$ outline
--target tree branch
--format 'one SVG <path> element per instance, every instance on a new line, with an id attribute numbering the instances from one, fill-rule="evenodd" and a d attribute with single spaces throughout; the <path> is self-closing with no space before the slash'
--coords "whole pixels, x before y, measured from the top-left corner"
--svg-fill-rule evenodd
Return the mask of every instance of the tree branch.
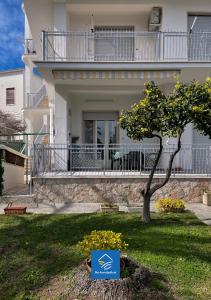
<path id="1" fill-rule="evenodd" d="M 176 150 L 172 153 L 170 157 L 169 164 L 166 174 L 166 176 L 163 182 L 159 184 L 154 185 L 150 191 L 150 196 L 152 196 L 157 190 L 161 188 L 169 181 L 172 171 L 172 167 L 174 159 L 178 152 L 180 151 L 181 147 L 181 140 L 182 132 L 180 132 L 178 136 L 177 145 L 177 146 Z"/>
<path id="2" fill-rule="evenodd" d="M 152 182 L 154 175 L 155 172 L 161 156 L 163 148 L 162 139 L 162 137 L 158 135 L 155 134 L 151 137 L 157 137 L 159 140 L 159 151 L 154 164 L 150 173 L 148 181 L 146 187 L 146 189 L 142 191 L 142 195 L 143 195 L 149 192 L 151 187 Z"/>

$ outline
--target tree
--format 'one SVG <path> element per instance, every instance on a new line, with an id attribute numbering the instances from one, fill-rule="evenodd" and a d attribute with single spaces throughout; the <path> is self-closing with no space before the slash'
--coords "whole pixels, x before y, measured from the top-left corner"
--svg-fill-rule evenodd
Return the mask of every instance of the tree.
<path id="1" fill-rule="evenodd" d="M 175 158 L 181 147 L 181 138 L 187 124 L 192 123 L 202 134 L 207 135 L 211 138 L 211 79 L 207 79 L 205 83 L 202 84 L 197 81 L 193 81 L 189 84 L 185 83 L 177 82 L 171 94 L 165 95 L 154 82 L 150 82 L 145 85 L 144 98 L 132 106 L 130 110 L 122 112 L 119 121 L 122 128 L 126 130 L 128 137 L 134 140 L 141 141 L 145 138 L 157 138 L 159 141 L 159 150 L 151 170 L 145 187 L 142 191 L 144 201 L 143 212 L 143 221 L 147 223 L 150 222 L 150 201 L 152 196 L 157 190 L 161 188 L 169 181 L 172 171 L 172 166 Z M 154 175 L 163 151 L 164 138 L 171 137 L 176 138 L 176 146 L 169 158 L 168 167 L 163 181 L 154 184 Z"/>
<path id="2" fill-rule="evenodd" d="M 0 135 L 11 135 L 15 133 L 23 132 L 24 131 L 26 127 L 21 119 L 13 114 L 7 113 L 0 110 Z"/>

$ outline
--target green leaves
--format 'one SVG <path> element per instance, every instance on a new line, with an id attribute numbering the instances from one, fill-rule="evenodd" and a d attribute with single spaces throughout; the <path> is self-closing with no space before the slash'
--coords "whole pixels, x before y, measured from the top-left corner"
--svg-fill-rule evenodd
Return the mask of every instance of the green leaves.
<path id="1" fill-rule="evenodd" d="M 145 98 L 141 100 L 137 103 L 133 105 L 129 111 L 123 111 L 120 117 L 120 123 L 121 127 L 127 131 L 127 135 L 131 138 L 137 140 L 141 140 L 146 137 L 151 138 L 156 131 L 159 132 L 161 128 L 161 124 L 164 118 L 164 107 L 167 100 L 166 96 L 162 92 L 155 84 L 154 82 L 150 82 L 146 84 L 146 88 L 144 92 Z"/>
<path id="2" fill-rule="evenodd" d="M 193 123 L 195 128 L 202 132 L 202 134 L 211 136 L 211 80 L 209 77 L 204 84 L 197 81 L 193 81 L 189 83 L 182 83 L 179 81 L 176 82 L 174 89 L 170 95 L 165 95 L 153 81 L 146 84 L 146 88 L 144 92 L 145 97 L 132 106 L 130 110 L 122 112 L 119 122 L 121 127 L 127 131 L 127 135 L 131 138 L 139 141 L 145 138 L 152 138 L 156 132 L 159 132 L 161 136 L 176 137 L 180 133 L 184 131 L 185 126 L 189 123 Z"/>
<path id="3" fill-rule="evenodd" d="M 88 258 L 90 258 L 91 252 L 93 250 L 124 250 L 127 248 L 128 244 L 123 241 L 122 240 L 122 234 L 120 233 L 116 233 L 110 230 L 93 230 L 89 235 L 85 235 L 83 240 L 78 243 L 78 247 L 81 252 Z"/>

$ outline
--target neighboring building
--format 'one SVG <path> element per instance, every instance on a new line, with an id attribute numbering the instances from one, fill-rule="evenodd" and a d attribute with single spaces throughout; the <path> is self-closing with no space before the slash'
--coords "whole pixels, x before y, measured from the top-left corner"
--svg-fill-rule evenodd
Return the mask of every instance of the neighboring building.
<path id="1" fill-rule="evenodd" d="M 16 70 L 12 70 L 4 71 L 0 72 L 0 110 L 4 111 L 5 112 L 12 113 L 21 118 L 22 118 L 23 114 L 22 110 L 24 105 L 24 85 L 25 81 L 24 76 L 24 69 L 14 69 Z"/>
<path id="2" fill-rule="evenodd" d="M 163 90 L 168 91 L 174 86 L 174 76 L 178 75 L 184 81 L 189 81 L 195 78 L 203 82 L 211 73 L 211 5 L 210 0 L 157 0 L 155 8 L 155 1 L 149 0 L 136 0 L 112 2 L 108 1 L 82 1 L 24 0 L 26 52 L 23 58 L 26 65 L 25 87 L 28 94 L 24 114 L 32 131 L 49 131 L 51 147 L 42 157 L 42 161 L 37 168 L 46 171 L 53 170 L 74 171 L 114 170 L 114 164 L 123 156 L 129 171 L 148 169 L 147 164 L 156 152 L 156 141 L 144 141 L 145 145 L 151 143 L 155 144 L 142 155 L 144 162 L 142 166 L 140 151 L 136 147 L 140 145 L 130 140 L 124 131 L 119 128 L 117 123 L 120 110 L 128 108 L 142 97 L 145 81 L 155 80 Z M 199 162 L 206 151 L 196 152 L 193 147 L 211 143 L 209 139 L 200 135 L 189 125 L 184 133 L 183 142 L 189 147 L 182 151 L 176 162 L 175 169 L 184 173 L 198 173 L 207 172 Z M 35 80 L 32 70 L 36 67 L 42 73 L 43 81 Z M 165 169 L 167 151 L 161 162 L 160 169 Z M 119 165 L 116 170 L 122 170 L 123 166 Z M 58 144 L 63 144 L 63 149 L 59 148 Z M 168 142 L 174 144 L 174 139 Z"/>

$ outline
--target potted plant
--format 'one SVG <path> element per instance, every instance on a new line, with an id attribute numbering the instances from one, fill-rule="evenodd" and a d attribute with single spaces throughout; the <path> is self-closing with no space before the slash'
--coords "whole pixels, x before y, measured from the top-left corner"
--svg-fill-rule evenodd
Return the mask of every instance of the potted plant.
<path id="1" fill-rule="evenodd" d="M 86 258 L 86 265 L 89 272 L 91 272 L 91 251 L 94 250 L 119 250 L 121 251 L 126 249 L 128 245 L 126 242 L 122 241 L 122 234 L 120 233 L 116 233 L 112 231 L 104 231 L 106 230 L 99 231 L 93 230 L 89 235 L 85 235 L 83 240 L 79 242 L 77 246 L 81 252 Z M 125 265 L 123 257 L 121 255 L 120 262 L 120 266 L 121 270 L 124 270 Z"/>
<path id="2" fill-rule="evenodd" d="M 102 203 L 101 206 L 101 211 L 104 212 L 115 212 L 119 211 L 119 206 L 115 204 L 106 203 Z"/>
<path id="3" fill-rule="evenodd" d="M 185 211 L 185 203 L 184 201 L 180 199 L 168 198 L 160 198 L 162 199 L 158 199 L 155 204 L 156 209 L 160 212 L 166 212 L 166 213 L 170 212 L 177 213 L 181 213 Z"/>

